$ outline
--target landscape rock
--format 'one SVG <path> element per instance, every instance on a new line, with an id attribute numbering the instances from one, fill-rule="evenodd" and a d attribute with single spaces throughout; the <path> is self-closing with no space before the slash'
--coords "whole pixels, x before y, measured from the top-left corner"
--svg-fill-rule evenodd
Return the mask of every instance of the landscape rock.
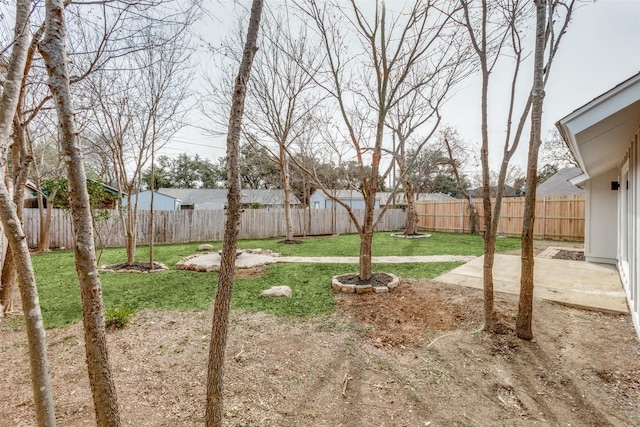
<path id="1" fill-rule="evenodd" d="M 282 285 L 284 286 L 275 286 L 261 292 L 262 297 L 292 297 L 292 291 L 290 287 Z"/>
<path id="2" fill-rule="evenodd" d="M 198 246 L 197 250 L 200 251 L 210 250 L 214 249 L 214 246 L 210 244 L 202 244 Z"/>

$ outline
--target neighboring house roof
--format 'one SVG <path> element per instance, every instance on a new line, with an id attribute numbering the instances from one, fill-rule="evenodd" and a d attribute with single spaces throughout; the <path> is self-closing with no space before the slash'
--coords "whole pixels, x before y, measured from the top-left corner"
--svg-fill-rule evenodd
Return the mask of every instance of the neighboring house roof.
<path id="1" fill-rule="evenodd" d="M 174 196 L 166 194 L 157 190 L 154 193 L 155 196 L 158 196 L 167 198 L 172 199 L 179 202 L 181 201 L 180 199 Z M 151 193 L 151 190 L 145 190 L 138 193 L 139 194 L 144 194 Z"/>
<path id="2" fill-rule="evenodd" d="M 223 206 L 226 204 L 227 189 L 195 189 L 173 188 L 160 188 L 156 192 L 173 197 L 181 201 L 181 206 L 187 206 L 209 204 L 214 203 Z"/>
<path id="3" fill-rule="evenodd" d="M 581 168 L 576 167 L 569 167 L 560 170 L 550 177 L 537 187 L 536 191 L 536 195 L 541 197 L 548 196 L 575 195 L 581 195 L 585 194 L 585 191 L 571 183 L 570 180 L 582 174 Z"/>
<path id="4" fill-rule="evenodd" d="M 381 206 L 382 205 L 386 205 L 390 203 L 393 203 L 392 192 L 377 192 L 377 196 L 379 196 Z M 406 200 L 404 192 L 396 192 L 395 195 L 395 203 L 397 204 L 406 205 Z"/>
<path id="5" fill-rule="evenodd" d="M 515 188 L 505 183 L 503 191 L 503 197 L 516 197 L 518 196 Z M 483 197 L 483 187 L 477 187 L 477 188 L 469 190 L 468 193 L 471 197 Z M 490 191 L 493 197 L 497 190 L 497 186 L 491 186 Z"/>
<path id="6" fill-rule="evenodd" d="M 126 193 L 122 192 L 119 192 L 118 189 L 103 183 L 100 183 L 105 191 L 113 195 L 119 195 L 122 197 L 126 197 Z M 98 181 L 87 178 L 87 182 L 98 182 Z"/>
<path id="7" fill-rule="evenodd" d="M 443 200 L 456 199 L 448 194 L 438 192 L 436 193 L 422 193 L 416 194 L 416 200 L 430 201 L 433 200 Z M 381 205 L 385 205 L 393 202 L 391 195 L 391 192 L 380 192 L 376 193 L 380 196 L 380 201 Z M 395 194 L 395 204 L 406 205 L 407 201 L 404 192 L 399 192 Z"/>
<path id="8" fill-rule="evenodd" d="M 638 117 L 640 117 L 640 72 L 574 111 L 557 122 L 556 125 L 584 174 L 574 179 L 573 183 L 578 183 L 615 168 L 626 152 L 631 137 L 638 124 Z"/>
<path id="9" fill-rule="evenodd" d="M 325 190 L 319 189 L 314 192 L 319 192 L 323 194 L 328 198 L 333 197 L 342 200 L 363 200 L 364 198 L 363 194 L 358 190 L 343 190 L 345 189 L 339 190 L 329 189 Z M 376 192 L 376 200 L 381 200 L 380 192 Z"/>
<path id="10" fill-rule="evenodd" d="M 284 190 L 280 189 L 242 189 L 241 203 L 246 204 L 275 205 L 282 205 L 284 202 Z M 301 203 L 292 191 L 290 194 L 290 204 L 296 205 Z"/>
<path id="11" fill-rule="evenodd" d="M 171 188 L 159 188 L 159 193 L 174 197 L 181 201 L 183 206 L 195 205 L 201 207 L 216 205 L 226 205 L 228 189 L 193 189 Z M 243 189 L 241 192 L 241 204 L 282 205 L 284 201 L 284 191 L 280 189 Z M 292 192 L 290 203 L 296 205 L 301 203 Z"/>

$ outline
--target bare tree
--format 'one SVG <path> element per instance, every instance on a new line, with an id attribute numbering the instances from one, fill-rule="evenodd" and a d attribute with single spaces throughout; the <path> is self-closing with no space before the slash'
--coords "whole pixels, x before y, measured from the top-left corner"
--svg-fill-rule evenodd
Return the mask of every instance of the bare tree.
<path id="1" fill-rule="evenodd" d="M 266 9 L 261 24 L 263 36 L 259 42 L 260 55 L 254 61 L 252 75 L 247 87 L 246 118 L 243 124 L 243 135 L 246 147 L 255 152 L 255 159 L 262 162 L 267 159 L 278 166 L 280 177 L 279 187 L 284 191 L 284 203 L 285 237 L 282 243 L 301 243 L 294 239 L 291 215 L 291 199 L 292 191 L 290 157 L 292 149 L 308 132 L 315 122 L 312 118 L 323 99 L 322 92 L 313 91 L 315 71 L 322 59 L 313 40 L 307 33 L 307 28 L 298 21 L 285 5 Z M 216 110 L 227 109 L 231 102 L 227 89 L 232 83 L 235 68 L 242 58 L 242 28 L 238 28 L 237 34 L 227 41 L 223 61 L 231 59 L 233 66 L 222 66 L 224 75 L 214 81 L 209 79 L 209 91 L 203 113 L 215 123 L 215 129 L 208 131 L 215 134 L 217 129 L 226 129 L 226 118 L 219 115 Z M 259 183 L 247 182 L 248 187 L 255 188 Z M 250 176 L 243 174 L 243 180 L 250 180 Z M 211 109 L 208 104 L 215 105 L 217 109 Z"/>
<path id="2" fill-rule="evenodd" d="M 0 101 L 0 175 L 0 219 L 9 243 L 17 271 L 29 345 L 31 376 L 37 422 L 38 426 L 55 426 L 55 417 L 52 391 L 49 374 L 49 365 L 46 350 L 45 334 L 39 302 L 37 289 L 26 237 L 22 228 L 21 221 L 9 191 L 5 184 L 7 154 L 10 141 L 12 126 L 19 102 L 29 46 L 29 18 L 31 11 L 31 1 L 17 0 L 16 6 L 14 38 L 11 42 L 12 46 Z"/>
<path id="3" fill-rule="evenodd" d="M 252 63 L 257 49 L 257 42 L 263 5 L 262 0 L 253 0 L 243 55 L 233 89 L 232 103 L 227 136 L 227 162 L 228 178 L 227 215 L 217 290 L 213 310 L 213 319 L 208 361 L 207 390 L 206 402 L 205 425 L 209 427 L 222 427 L 223 413 L 223 371 L 228 329 L 231 295 L 235 273 L 235 263 L 241 211 L 240 200 L 241 192 L 238 162 L 243 113 L 248 81 L 250 77 Z"/>
<path id="4" fill-rule="evenodd" d="M 479 233 L 479 217 L 475 203 L 472 197 L 467 190 L 463 182 L 462 170 L 469 157 L 469 148 L 465 147 L 458 134 L 454 129 L 447 127 L 441 131 L 440 138 L 446 153 L 446 163 L 455 179 L 459 190 L 467 201 L 469 208 L 469 217 L 470 221 L 469 232 L 473 234 Z"/>
<path id="5" fill-rule="evenodd" d="M 519 338 L 529 340 L 533 338 L 532 326 L 533 310 L 534 266 L 533 235 L 534 231 L 538 161 L 539 149 L 541 145 L 541 134 L 545 84 L 549 77 L 554 58 L 558 50 L 560 42 L 568 27 L 576 0 L 563 1 L 553 0 L 536 0 L 536 21 L 535 32 L 536 36 L 534 60 L 534 70 L 532 94 L 531 125 L 527 169 L 525 200 L 522 235 L 520 295 L 516 323 L 516 333 Z"/>
<path id="6" fill-rule="evenodd" d="M 399 169 L 399 178 L 402 185 L 407 203 L 407 220 L 404 235 L 412 235 L 417 233 L 418 214 L 415 205 L 415 191 L 410 178 L 410 171 L 417 162 L 418 157 L 423 148 L 428 144 L 438 128 L 441 120 L 440 108 L 453 85 L 469 73 L 466 64 L 466 52 L 458 46 L 454 46 L 455 34 L 450 34 L 451 40 L 447 47 L 451 52 L 446 55 L 434 56 L 434 60 L 420 67 L 413 68 L 407 81 L 408 85 L 413 88 L 390 110 L 386 124 L 393 132 L 394 142 L 393 154 Z M 413 140 L 412 156 L 408 159 L 405 153 L 408 143 Z M 422 136 L 416 136 L 416 132 L 421 132 Z"/>
<path id="7" fill-rule="evenodd" d="M 466 28 L 475 53 L 482 80 L 481 97 L 481 128 L 482 144 L 480 152 L 480 158 L 482 170 L 482 191 L 484 218 L 483 225 L 484 254 L 483 265 L 484 309 L 484 330 L 493 332 L 495 328 L 493 269 L 497 230 L 501 212 L 502 199 L 509 163 L 519 144 L 531 105 L 531 95 L 527 97 L 518 120 L 514 128 L 513 120 L 516 113 L 516 102 L 520 72 L 526 55 L 521 36 L 521 25 L 531 14 L 532 8 L 530 3 L 523 0 L 515 0 L 507 2 L 497 2 L 461 0 L 463 11 L 462 25 Z M 508 110 L 505 122 L 505 133 L 500 166 L 495 194 L 495 199 L 492 204 L 489 157 L 490 138 L 489 131 L 489 98 L 490 78 L 495 66 L 503 56 L 503 51 L 507 49 L 512 71 L 509 94 L 506 104 Z"/>
<path id="8" fill-rule="evenodd" d="M 541 165 L 550 165 L 556 168 L 556 170 L 567 167 L 579 167 L 568 147 L 562 138 L 558 130 L 554 128 L 549 133 L 546 139 L 542 143 L 540 157 Z"/>
<path id="9" fill-rule="evenodd" d="M 365 200 L 364 218 L 360 221 L 349 205 L 335 198 L 348 212 L 360 236 L 359 278 L 368 281 L 372 274 L 371 252 L 374 231 L 389 205 L 385 205 L 375 217 L 376 191 L 391 170 L 391 165 L 383 172 L 384 136 L 385 128 L 390 112 L 403 100 L 424 85 L 431 84 L 428 73 L 421 77 L 417 70 L 430 68 L 430 64 L 448 62 L 440 58 L 450 52 L 450 31 L 455 31 L 450 20 L 455 5 L 450 2 L 430 1 L 416 1 L 398 11 L 388 12 L 383 2 L 376 1 L 372 9 L 360 7 L 352 0 L 347 7 L 342 4 L 310 0 L 298 5 L 316 28 L 326 56 L 325 68 L 320 71 L 324 79 L 315 80 L 329 95 L 341 121 L 340 136 L 335 141 L 345 141 L 358 166 L 360 184 L 358 188 Z"/>
<path id="10" fill-rule="evenodd" d="M 286 232 L 284 243 L 294 243 L 290 201 L 292 192 L 291 186 L 289 152 L 292 146 L 305 136 L 309 128 L 314 122 L 310 120 L 313 110 L 317 108 L 322 101 L 322 96 L 312 90 L 316 71 L 322 58 L 317 48 L 307 34 L 306 27 L 300 25 L 287 12 L 287 7 L 276 10 L 270 10 L 262 25 L 263 36 L 260 43 L 261 54 L 256 58 L 253 68 L 253 75 L 248 85 L 247 104 L 247 119 L 245 125 L 245 134 L 249 142 L 264 147 L 272 160 L 276 162 L 280 170 L 284 195 L 285 228 Z M 272 145 L 266 141 L 275 142 L 275 150 Z"/>
<path id="11" fill-rule="evenodd" d="M 195 17 L 195 9 L 190 8 L 168 20 L 157 21 L 152 18 L 139 18 L 137 35 L 128 40 L 132 53 L 114 64 L 115 70 L 96 73 L 86 82 L 93 99 L 93 119 L 85 132 L 86 139 L 95 152 L 101 153 L 101 157 L 111 160 L 113 173 L 118 189 L 126 195 L 128 201 L 132 200 L 132 196 L 140 187 L 144 167 L 151 159 L 152 153 L 160 149 L 184 126 L 185 104 L 189 94 L 187 90 L 189 83 L 187 76 L 190 52 L 188 28 Z M 127 265 L 133 264 L 136 250 L 137 198 L 135 203 L 127 202 L 124 217 L 126 239 Z"/>
<path id="12" fill-rule="evenodd" d="M 74 115 L 74 108 L 71 97 L 68 63 L 65 45 L 66 26 L 64 16 L 64 6 L 62 0 L 46 0 L 46 31 L 40 50 L 45 62 L 49 78 L 49 87 L 55 102 L 61 133 L 61 143 L 69 181 L 71 210 L 76 243 L 75 248 L 75 262 L 81 293 L 86 354 L 90 385 L 92 392 L 97 426 L 120 426 L 120 418 L 116 392 L 108 356 L 100 281 L 96 261 L 92 222 L 82 153 L 80 146 Z"/>

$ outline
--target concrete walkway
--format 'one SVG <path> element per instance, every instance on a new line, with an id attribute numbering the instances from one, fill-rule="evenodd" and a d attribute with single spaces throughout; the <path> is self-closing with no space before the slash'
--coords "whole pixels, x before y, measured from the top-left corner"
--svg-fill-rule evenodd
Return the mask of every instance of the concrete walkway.
<path id="1" fill-rule="evenodd" d="M 477 258 L 473 256 L 439 255 L 432 256 L 396 256 L 372 257 L 372 263 L 419 263 L 442 262 L 467 262 Z M 355 264 L 359 263 L 359 257 L 277 257 L 277 262 L 282 263 L 340 263 Z"/>
<path id="2" fill-rule="evenodd" d="M 536 257 L 534 267 L 534 297 L 574 306 L 616 313 L 628 313 L 625 294 L 616 268 L 612 265 L 590 263 L 582 261 L 574 261 Z M 520 278 L 520 255 L 514 255 L 496 254 L 493 271 L 495 291 L 513 294 L 519 294 Z M 434 281 L 482 289 L 483 257 L 479 257 L 464 265 L 435 278 Z"/>
<path id="3" fill-rule="evenodd" d="M 597 264 L 580 261 L 575 261 L 547 258 L 556 252 L 547 250 L 535 258 L 534 297 L 580 307 L 616 313 L 628 313 L 626 298 L 617 270 L 613 265 Z M 483 257 L 444 255 L 434 256 L 402 256 L 372 257 L 373 263 L 417 263 L 440 262 L 465 262 L 465 264 L 432 280 L 450 284 L 482 289 Z M 494 291 L 515 294 L 519 294 L 520 266 L 520 255 L 495 254 L 494 270 Z M 358 264 L 358 257 L 283 257 L 246 253 L 237 258 L 236 266 L 245 268 L 274 263 L 337 263 Z M 219 269 L 220 257 L 217 252 L 199 254 L 188 257 L 179 262 L 175 267 L 200 271 L 210 271 Z"/>

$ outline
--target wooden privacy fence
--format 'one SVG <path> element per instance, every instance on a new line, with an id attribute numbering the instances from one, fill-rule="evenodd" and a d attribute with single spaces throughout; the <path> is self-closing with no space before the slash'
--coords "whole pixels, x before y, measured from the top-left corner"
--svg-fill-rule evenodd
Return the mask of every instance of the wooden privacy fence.
<path id="1" fill-rule="evenodd" d="M 536 199 L 536 217 L 534 229 L 534 238 L 541 239 L 568 240 L 584 241 L 585 205 L 585 195 L 580 195 L 564 196 L 540 197 Z M 417 206 L 419 221 L 418 225 L 420 229 L 434 231 L 468 233 L 470 221 L 468 201 L 460 199 L 449 200 L 418 201 Z M 498 234 L 506 236 L 521 236 L 525 198 L 521 197 L 503 197 L 501 215 L 498 227 Z M 479 215 L 479 228 L 483 230 L 483 210 L 482 199 L 473 199 Z M 491 203 L 496 203 L 494 198 Z"/>
<path id="2" fill-rule="evenodd" d="M 224 232 L 225 212 L 221 210 L 183 210 L 179 211 L 154 211 L 154 243 L 179 243 L 222 240 Z M 342 209 L 293 209 L 292 214 L 294 236 L 338 234 L 353 233 L 357 231 L 346 211 Z M 259 238 L 284 237 L 285 232 L 284 209 L 247 209 L 241 214 L 240 239 Z M 105 247 L 125 246 L 124 224 L 118 211 L 113 211 L 110 218 L 97 224 L 97 244 Z M 66 211 L 55 208 L 52 212 L 52 222 L 50 234 L 50 247 L 74 247 L 74 241 L 70 215 Z M 24 225 L 29 247 L 37 247 L 40 237 L 38 209 L 24 209 Z M 388 209 L 376 231 L 390 231 L 404 228 L 406 221 L 406 213 L 401 210 Z M 149 222 L 151 217 L 149 211 L 139 211 L 137 219 L 137 242 L 141 244 L 149 244 Z M 365 210 L 355 210 L 356 215 L 361 221 Z"/>

